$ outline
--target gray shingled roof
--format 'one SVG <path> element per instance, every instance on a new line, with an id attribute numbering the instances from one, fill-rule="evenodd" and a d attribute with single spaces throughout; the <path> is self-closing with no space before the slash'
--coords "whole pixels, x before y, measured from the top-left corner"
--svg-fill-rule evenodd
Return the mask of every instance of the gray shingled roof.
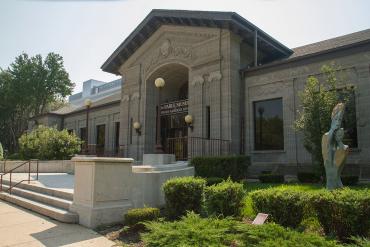
<path id="1" fill-rule="evenodd" d="M 247 72 L 255 71 L 265 69 L 263 68 L 268 68 L 291 62 L 313 56 L 335 51 L 339 49 L 345 49 L 354 46 L 370 43 L 370 29 L 365 29 L 367 30 L 360 31 L 345 35 L 337 37 L 314 43 L 306 45 L 299 47 L 293 48 L 294 53 L 288 57 L 275 62 L 267 63 L 261 66 L 242 69 L 242 71 Z"/>
<path id="2" fill-rule="evenodd" d="M 370 28 L 365 30 L 333 38 L 318 42 L 291 49 L 295 52 L 289 57 L 289 59 L 316 53 L 341 47 L 361 42 L 368 40 L 370 40 Z"/>
<path id="3" fill-rule="evenodd" d="M 120 45 L 112 54 L 101 67 L 103 71 L 118 74 L 118 68 L 162 25 L 195 26 L 221 28 L 228 29 L 240 36 L 247 43 L 253 44 L 255 31 L 259 34 L 257 36 L 258 47 L 271 56 L 271 60 L 289 56 L 292 52 L 292 51 L 259 28 L 241 16 L 234 12 L 208 11 L 174 10 L 157 9 L 153 9 L 146 17 L 136 28 Z"/>
<path id="4" fill-rule="evenodd" d="M 100 98 L 97 100 L 96 101 L 92 100 L 92 104 L 91 108 L 93 109 L 93 108 L 120 101 L 121 99 L 121 92 L 117 92 L 113 94 L 103 98 Z M 57 110 L 50 112 L 52 114 L 64 115 L 69 114 L 80 111 L 84 110 L 87 108 L 83 105 L 76 105 L 68 104 L 68 105 L 61 108 Z"/>

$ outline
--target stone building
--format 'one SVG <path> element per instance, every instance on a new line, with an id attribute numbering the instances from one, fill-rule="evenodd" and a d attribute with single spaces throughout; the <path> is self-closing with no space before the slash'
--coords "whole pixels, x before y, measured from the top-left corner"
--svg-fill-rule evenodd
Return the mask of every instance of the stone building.
<path id="1" fill-rule="evenodd" d="M 306 168 L 311 162 L 311 156 L 304 148 L 301 134 L 294 131 L 293 124 L 300 106 L 298 92 L 302 90 L 308 77 L 313 75 L 322 80 L 321 66 L 335 63 L 348 84 L 355 86 L 355 93 L 352 98 L 353 106 L 349 111 L 356 121 L 346 123 L 347 134 L 346 139 L 352 149 L 348 162 L 356 167 L 370 165 L 370 64 L 370 29 L 292 49 L 288 48 L 236 13 L 224 12 L 170 10 L 153 10 L 112 54 L 102 66 L 103 71 L 121 76 L 123 81 L 121 94 L 117 94 L 110 104 L 105 104 L 91 116 L 89 132 L 91 144 L 95 144 L 97 140 L 95 133 L 98 125 L 105 124 L 105 143 L 111 147 L 120 147 L 125 156 L 141 160 L 144 153 L 153 153 L 159 150 L 176 154 L 178 160 L 200 155 L 246 154 L 251 156 L 253 165 L 251 171 L 272 170 L 287 173 Z M 78 132 L 84 125 L 86 115 L 82 110 L 70 112 L 64 123 L 64 128 L 69 128 L 69 123 L 75 123 L 73 129 Z M 119 140 L 110 137 L 116 126 L 119 130 Z"/>

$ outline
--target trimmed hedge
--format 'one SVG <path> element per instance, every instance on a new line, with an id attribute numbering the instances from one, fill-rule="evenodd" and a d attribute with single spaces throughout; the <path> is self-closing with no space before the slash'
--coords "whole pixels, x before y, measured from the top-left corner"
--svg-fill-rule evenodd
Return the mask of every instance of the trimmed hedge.
<path id="1" fill-rule="evenodd" d="M 318 174 L 311 172 L 298 172 L 297 174 L 297 178 L 299 182 L 304 183 L 318 183 L 320 180 L 320 176 Z"/>
<path id="2" fill-rule="evenodd" d="M 284 183 L 284 175 L 272 174 L 260 174 L 259 177 L 260 182 L 263 183 Z"/>
<path id="3" fill-rule="evenodd" d="M 366 189 L 360 191 L 346 188 L 331 192 L 323 190 L 319 192 L 314 193 L 310 201 L 314 208 L 318 218 L 326 234 L 335 236 L 340 239 L 343 240 L 355 235 L 366 236 L 370 231 L 370 190 Z"/>
<path id="4" fill-rule="evenodd" d="M 306 203 L 304 194 L 301 191 L 285 189 L 278 189 L 273 188 L 269 189 L 258 190 L 250 193 L 249 194 L 250 199 L 251 197 L 253 210 L 257 213 L 265 213 L 269 214 L 272 220 L 277 223 L 283 226 L 296 228 L 301 222 L 304 216 L 305 209 Z"/>
<path id="5" fill-rule="evenodd" d="M 225 181 L 206 188 L 205 192 L 207 213 L 210 215 L 223 216 L 225 217 L 230 216 L 234 216 L 236 217 L 240 215 L 243 205 L 243 199 L 245 194 L 243 184 L 233 182 L 229 179 Z"/>
<path id="6" fill-rule="evenodd" d="M 232 156 L 210 157 L 195 157 L 190 161 L 190 165 L 194 166 L 195 171 L 195 175 L 206 178 L 215 177 L 226 179 L 229 177 L 233 180 L 236 181 L 246 178 L 247 174 L 247 169 L 250 164 L 250 156 L 244 156 L 240 155 L 238 156 Z"/>
<path id="7" fill-rule="evenodd" d="M 144 226 L 143 223 L 147 221 L 151 221 L 159 219 L 160 215 L 160 210 L 157 208 L 152 208 L 146 207 L 148 208 L 142 208 L 130 209 L 124 216 L 124 223 L 129 226 L 132 227 L 140 227 L 140 228 Z"/>
<path id="8" fill-rule="evenodd" d="M 218 247 L 243 246 L 260 247 L 274 247 L 278 246 L 285 247 L 340 247 L 335 241 L 330 241 L 317 235 L 299 233 L 293 230 L 287 229 L 275 224 L 266 224 L 258 226 L 244 223 L 228 218 L 220 219 L 211 217 L 209 218 L 202 218 L 194 213 L 190 213 L 179 221 L 169 222 L 151 222 L 145 223 L 148 232 L 141 235 L 145 246 L 150 247 L 203 247 L 207 246 Z"/>
<path id="9" fill-rule="evenodd" d="M 296 189 L 282 188 L 271 188 L 269 189 L 259 190 L 248 193 L 251 199 L 254 212 L 261 212 L 269 214 L 273 221 L 284 226 L 296 228 L 304 218 L 313 216 L 317 217 L 326 235 L 335 237 L 341 240 L 346 240 L 351 236 L 355 235 L 366 236 L 370 231 L 370 189 L 356 190 L 347 188 L 333 191 L 328 191 L 324 189 L 313 191 L 301 191 Z"/>
<path id="10" fill-rule="evenodd" d="M 204 191 L 206 184 L 206 180 L 201 178 L 187 177 L 181 177 L 179 178 L 174 178 L 166 181 L 163 186 L 163 190 L 165 195 L 166 207 L 167 213 L 169 218 L 174 219 L 178 218 L 181 216 L 185 215 L 187 211 L 193 211 L 196 213 L 200 213 L 204 202 Z"/>

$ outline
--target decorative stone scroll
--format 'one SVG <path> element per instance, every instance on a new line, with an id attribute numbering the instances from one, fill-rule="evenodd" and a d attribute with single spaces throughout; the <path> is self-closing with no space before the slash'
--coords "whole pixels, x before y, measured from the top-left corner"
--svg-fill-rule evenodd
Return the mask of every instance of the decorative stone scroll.
<path id="1" fill-rule="evenodd" d="M 194 76 L 192 82 L 191 80 L 191 85 L 193 86 L 202 85 L 204 82 L 205 81 L 203 76 L 199 75 L 195 75 L 197 76 Z"/>
<path id="2" fill-rule="evenodd" d="M 136 100 L 140 98 L 139 92 L 136 92 L 131 95 L 131 100 Z"/>
<path id="3" fill-rule="evenodd" d="M 126 94 L 127 95 L 123 95 L 122 98 L 122 102 L 126 102 L 130 101 L 130 96 Z"/>
<path id="4" fill-rule="evenodd" d="M 219 81 L 222 79 L 222 75 L 220 71 L 216 71 L 209 73 L 208 80 L 208 82 Z"/>
<path id="5" fill-rule="evenodd" d="M 149 64 L 148 62 L 145 67 L 145 72 L 147 72 L 154 66 L 158 64 L 162 61 L 166 59 L 187 59 L 191 60 L 193 56 L 192 55 L 192 50 L 190 47 L 173 45 L 171 41 L 168 39 L 166 39 L 159 48 L 159 49 L 155 50 L 153 55 L 152 56 L 149 60 Z"/>

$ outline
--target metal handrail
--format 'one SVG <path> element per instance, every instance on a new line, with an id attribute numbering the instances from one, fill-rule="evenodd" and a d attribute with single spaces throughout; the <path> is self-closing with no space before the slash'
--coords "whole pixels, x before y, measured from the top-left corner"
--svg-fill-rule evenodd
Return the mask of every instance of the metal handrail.
<path id="1" fill-rule="evenodd" d="M 36 172 L 36 180 L 31 180 L 34 181 L 38 180 L 39 174 L 39 160 L 37 159 L 33 160 L 30 160 L 26 161 L 19 165 L 13 168 L 7 172 L 5 172 L 5 166 L 4 169 L 4 173 L 1 173 L 0 176 L 0 192 L 4 191 L 3 190 L 3 176 L 9 174 L 10 174 L 9 184 L 9 188 L 4 192 L 9 192 L 10 195 L 11 193 L 13 188 L 21 183 L 25 181 L 28 181 L 28 185 L 30 183 L 31 179 L 31 161 L 37 161 Z M 15 184 L 13 186 L 12 181 L 12 177 L 13 171 L 26 164 L 28 164 L 28 179 L 26 179 L 19 181 Z"/>

